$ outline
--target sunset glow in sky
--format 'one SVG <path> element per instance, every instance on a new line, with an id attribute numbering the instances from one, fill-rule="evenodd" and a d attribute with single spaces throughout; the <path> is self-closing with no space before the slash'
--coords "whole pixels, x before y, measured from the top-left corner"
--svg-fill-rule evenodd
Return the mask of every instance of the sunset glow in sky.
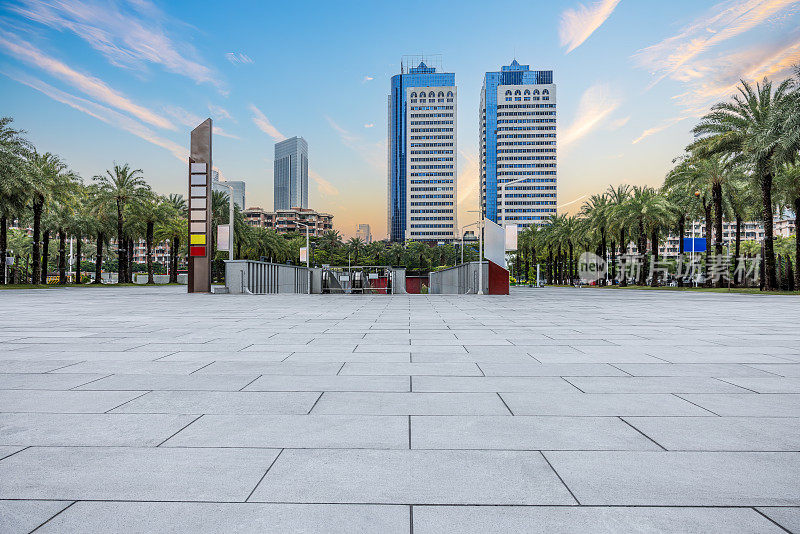
<path id="1" fill-rule="evenodd" d="M 208 116 L 215 120 L 214 164 L 226 178 L 247 181 L 247 205 L 272 209 L 273 146 L 276 141 L 299 134 L 309 142 L 311 208 L 335 214 L 334 227 L 346 236 L 354 235 L 357 223 L 370 223 L 376 239 L 386 235 L 387 96 L 390 76 L 399 72 L 400 57 L 406 54 L 440 54 L 445 71 L 455 72 L 458 89 L 458 170 L 459 224 L 473 221 L 478 197 L 478 103 L 483 75 L 515 59 L 536 69 L 552 69 L 558 89 L 559 204 L 564 212 L 579 208 L 584 196 L 604 190 L 609 183 L 660 184 L 672 161 L 691 139 L 689 130 L 710 105 L 731 96 L 739 79 L 786 78 L 800 59 L 800 1 L 778 0 L 676 1 L 631 0 L 512 2 L 411 2 L 401 5 L 383 2 L 230 2 L 125 0 L 13 0 L 0 6 L 0 115 L 10 115 L 40 150 L 59 154 L 87 180 L 120 161 L 141 169 L 158 193 L 185 193 L 188 131 Z"/>

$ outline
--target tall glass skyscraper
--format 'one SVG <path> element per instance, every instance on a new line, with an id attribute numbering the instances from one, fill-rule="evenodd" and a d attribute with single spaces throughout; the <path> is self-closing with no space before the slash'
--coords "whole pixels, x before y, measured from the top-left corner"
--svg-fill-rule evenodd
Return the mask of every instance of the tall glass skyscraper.
<path id="1" fill-rule="evenodd" d="M 486 72 L 481 92 L 480 111 L 480 160 L 481 196 L 485 217 L 499 224 L 515 224 L 521 227 L 545 223 L 549 216 L 556 213 L 557 176 L 556 167 L 556 86 L 553 82 L 553 72 L 548 70 L 532 71 L 528 65 L 520 65 L 515 59 L 509 66 L 502 66 L 500 72 Z"/>
<path id="2" fill-rule="evenodd" d="M 275 144 L 274 169 L 274 210 L 283 210 L 297 207 L 302 208 L 308 208 L 308 143 L 301 137 L 294 137 Z"/>
<path id="3" fill-rule="evenodd" d="M 401 67 L 401 73 L 392 77 L 390 94 L 388 98 L 388 146 L 389 150 L 388 175 L 388 234 L 391 241 L 400 242 L 409 239 L 424 241 L 448 240 L 455 238 L 457 226 L 456 185 L 456 127 L 457 95 L 454 73 L 439 72 L 421 61 L 416 67 Z"/>

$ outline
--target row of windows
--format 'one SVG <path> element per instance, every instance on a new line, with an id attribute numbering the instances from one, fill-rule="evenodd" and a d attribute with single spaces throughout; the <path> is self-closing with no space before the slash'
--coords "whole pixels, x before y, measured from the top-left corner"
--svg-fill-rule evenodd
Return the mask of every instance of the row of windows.
<path id="1" fill-rule="evenodd" d="M 511 194 L 509 193 L 505 195 L 505 198 L 556 198 L 556 193 L 551 194 L 547 193 L 525 194 Z"/>
<path id="2" fill-rule="evenodd" d="M 533 156 L 511 157 L 502 157 L 498 158 L 498 162 L 518 161 L 533 160 L 555 160 L 557 156 L 554 155 L 550 156 Z"/>
<path id="3" fill-rule="evenodd" d="M 555 183 L 557 179 L 537 178 L 532 178 L 528 181 L 535 183 L 544 183 L 551 182 Z M 513 187 L 522 190 L 536 187 L 517 186 Z M 502 177 L 499 177 L 498 184 L 503 183 Z M 515 174 L 513 173 L 505 173 L 508 174 Z M 505 181 L 510 181 L 509 179 Z"/>
<path id="4" fill-rule="evenodd" d="M 532 93 L 529 89 L 525 89 L 523 93 L 518 89 L 513 92 L 513 96 L 526 95 L 539 95 L 540 93 L 538 89 L 534 89 Z M 543 95 L 549 95 L 549 89 L 543 89 L 541 93 Z M 506 96 L 512 96 L 512 90 L 507 90 L 505 93 Z"/>
<path id="5" fill-rule="evenodd" d="M 452 154 L 455 152 L 452 150 L 413 150 L 412 149 L 411 154 Z"/>
<path id="6" fill-rule="evenodd" d="M 502 165 L 498 164 L 498 169 L 519 168 L 541 168 L 556 167 L 556 164 L 543 163 L 535 164 L 509 164 L 507 163 Z"/>
<path id="7" fill-rule="evenodd" d="M 413 177 L 436 176 L 447 176 L 451 177 L 453 176 L 453 172 L 437 172 L 421 173 L 417 172 L 417 173 L 412 172 L 410 175 Z"/>
<path id="8" fill-rule="evenodd" d="M 412 141 L 417 140 L 426 140 L 441 139 L 448 140 L 452 141 L 453 137 L 452 135 L 444 135 L 428 136 L 418 135 L 410 137 Z M 411 143 L 411 147 L 419 147 L 442 146 L 453 146 L 452 142 L 448 143 L 416 143 L 418 144 Z"/>
<path id="9" fill-rule="evenodd" d="M 550 208 L 546 208 L 534 209 L 530 208 L 520 209 L 514 209 L 510 208 L 504 211 L 508 213 L 524 213 L 532 211 L 535 212 L 545 212 L 550 211 Z M 554 205 L 557 203 L 554 201 L 546 203 L 542 205 Z"/>
<path id="10" fill-rule="evenodd" d="M 422 120 L 418 121 L 413 119 L 410 123 L 412 125 L 441 125 L 454 124 L 454 120 Z"/>
<path id="11" fill-rule="evenodd" d="M 498 134 L 498 139 L 503 139 L 534 138 L 550 138 L 555 137 L 555 133 L 551 134 L 508 134 L 502 135 Z"/>
<path id="12" fill-rule="evenodd" d="M 427 180 L 410 180 L 410 184 L 452 184 L 454 180 L 450 179 L 431 179 Z"/>
<path id="13" fill-rule="evenodd" d="M 498 110 L 507 109 L 524 109 L 539 108 L 537 109 L 548 108 L 552 109 L 556 108 L 556 104 L 502 104 L 498 105 Z"/>
<path id="14" fill-rule="evenodd" d="M 508 171 L 503 173 L 503 175 L 508 176 L 535 176 L 550 175 L 554 175 L 557 173 L 554 171 L 528 171 L 524 172 L 516 171 Z M 555 167 L 555 165 L 552 166 Z"/>
<path id="15" fill-rule="evenodd" d="M 441 198 L 445 199 L 454 197 L 452 193 L 450 194 L 427 194 L 421 195 L 417 194 L 417 195 L 412 194 L 411 197 L 413 199 L 434 199 Z"/>
<path id="16" fill-rule="evenodd" d="M 529 146 L 551 146 L 556 144 L 555 141 L 498 141 L 498 147 L 506 147 Z"/>
<path id="17" fill-rule="evenodd" d="M 412 215 L 411 220 L 414 221 L 453 221 L 455 217 L 449 216 L 451 217 L 413 217 Z"/>
<path id="18" fill-rule="evenodd" d="M 411 203 L 411 206 L 427 206 L 431 207 L 436 206 L 446 206 L 444 207 L 451 206 L 451 207 L 455 204 L 451 201 L 443 201 L 423 202 L 417 201 Z"/>
<path id="19" fill-rule="evenodd" d="M 555 116 L 556 112 L 554 111 L 541 111 L 529 112 L 516 111 L 512 112 L 498 112 L 497 115 L 498 117 L 521 116 Z"/>
<path id="20" fill-rule="evenodd" d="M 452 128 L 412 128 L 409 130 L 413 133 L 418 133 L 439 132 L 452 132 L 455 130 Z"/>
<path id="21" fill-rule="evenodd" d="M 427 100 L 428 102 L 433 103 L 437 102 L 442 103 L 446 102 L 444 98 L 439 98 L 438 100 L 434 98 Z M 427 99 L 422 98 L 420 99 L 411 99 L 411 103 L 426 103 L 426 100 Z M 447 98 L 446 101 L 449 102 L 454 102 L 454 98 Z"/>
<path id="22" fill-rule="evenodd" d="M 554 153 L 557 151 L 554 149 L 522 149 L 516 148 L 518 149 L 498 149 L 496 154 L 511 153 Z"/>
<path id="23" fill-rule="evenodd" d="M 530 124 L 551 123 L 555 123 L 557 119 L 502 119 L 497 121 L 497 124 Z"/>
<path id="24" fill-rule="evenodd" d="M 429 98 L 440 97 L 444 97 L 445 95 L 444 91 L 439 91 L 437 95 L 434 91 L 430 91 L 427 95 Z M 446 97 L 453 97 L 454 95 L 453 91 L 448 91 Z M 412 92 L 409 98 L 417 98 L 417 92 Z M 424 98 L 426 95 L 424 91 L 419 92 L 419 97 Z"/>
<path id="25" fill-rule="evenodd" d="M 540 97 L 531 97 L 525 96 L 527 97 L 515 97 L 514 96 L 513 101 L 532 101 L 530 100 L 536 101 L 540 100 Z M 512 101 L 512 97 L 508 96 L 506 98 L 505 96 L 505 101 Z M 546 101 L 550 99 L 546 95 L 545 97 L 541 97 L 541 99 Z"/>
<path id="26" fill-rule="evenodd" d="M 438 118 L 436 117 L 452 118 L 454 114 L 452 113 L 411 113 L 411 118 Z"/>
<path id="27" fill-rule="evenodd" d="M 412 209 L 411 212 L 413 214 L 432 214 L 449 213 L 453 213 L 453 209 L 447 210 L 449 209 L 415 209 L 417 210 Z"/>
<path id="28" fill-rule="evenodd" d="M 411 192 L 419 192 L 444 191 L 444 192 L 448 191 L 452 191 L 455 189 L 452 187 L 433 186 L 431 187 L 411 187 Z"/>
<path id="29" fill-rule="evenodd" d="M 441 237 L 444 232 L 414 232 L 413 231 L 412 236 L 426 236 L 437 237 Z M 449 233 L 445 236 L 447 237 L 452 237 Z"/>
<path id="30" fill-rule="evenodd" d="M 453 110 L 454 106 L 444 105 L 446 106 L 412 106 L 409 108 L 413 111 L 424 111 L 447 110 Z"/>
<path id="31" fill-rule="evenodd" d="M 412 157 L 411 160 L 413 162 L 453 162 L 453 157 Z"/>
<path id="32" fill-rule="evenodd" d="M 411 228 L 441 228 L 445 229 L 449 228 L 451 229 L 453 228 L 453 224 L 411 224 Z"/>
<path id="33" fill-rule="evenodd" d="M 429 165 L 411 165 L 410 168 L 413 169 L 453 169 L 455 165 L 433 165 L 427 164 Z"/>

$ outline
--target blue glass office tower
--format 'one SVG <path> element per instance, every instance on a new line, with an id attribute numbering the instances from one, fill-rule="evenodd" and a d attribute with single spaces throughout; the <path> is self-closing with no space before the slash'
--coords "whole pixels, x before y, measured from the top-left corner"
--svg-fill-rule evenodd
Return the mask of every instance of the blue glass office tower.
<path id="1" fill-rule="evenodd" d="M 421 61 L 416 67 L 401 67 L 401 73 L 392 77 L 390 94 L 388 98 L 388 234 L 391 241 L 401 242 L 407 239 L 434 241 L 452 239 L 456 232 L 456 99 L 455 74 L 440 72 Z"/>
<path id="2" fill-rule="evenodd" d="M 292 137 L 275 144 L 274 169 L 274 210 L 284 210 L 297 207 L 302 208 L 308 208 L 308 145 L 305 139 L 301 137 Z"/>
<path id="3" fill-rule="evenodd" d="M 481 196 L 485 217 L 499 224 L 516 224 L 521 227 L 545 223 L 549 216 L 556 213 L 557 164 L 556 159 L 556 86 L 553 82 L 553 72 L 549 70 L 534 71 L 514 60 L 509 66 L 502 66 L 500 72 L 486 72 L 481 93 L 480 116 Z"/>

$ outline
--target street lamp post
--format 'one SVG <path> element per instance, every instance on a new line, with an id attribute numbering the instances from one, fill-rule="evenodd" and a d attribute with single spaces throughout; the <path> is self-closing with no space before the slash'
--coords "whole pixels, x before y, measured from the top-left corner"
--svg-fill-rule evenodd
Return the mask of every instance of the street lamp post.
<path id="1" fill-rule="evenodd" d="M 306 228 L 306 268 L 307 266 L 309 280 L 308 281 L 308 294 L 311 294 L 310 261 L 310 253 L 309 236 L 309 232 L 310 226 L 307 224 L 298 221 L 295 223 Z"/>
<path id="2" fill-rule="evenodd" d="M 478 288 L 477 295 L 484 295 L 483 288 L 483 230 L 484 226 L 483 215 L 483 210 L 482 209 L 478 210 L 471 210 L 467 213 L 479 213 L 479 222 L 478 220 L 479 228 L 479 268 L 478 272 L 479 276 Z"/>

